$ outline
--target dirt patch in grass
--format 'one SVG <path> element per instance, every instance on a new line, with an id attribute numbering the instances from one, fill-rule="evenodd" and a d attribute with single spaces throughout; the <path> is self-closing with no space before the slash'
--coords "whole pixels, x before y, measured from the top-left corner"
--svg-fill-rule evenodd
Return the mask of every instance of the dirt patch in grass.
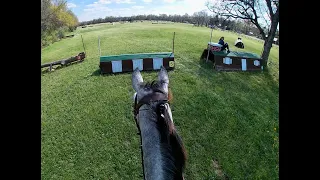
<path id="1" fill-rule="evenodd" d="M 213 159 L 212 162 L 212 164 L 214 172 L 218 178 L 220 180 L 229 180 L 228 176 L 223 172 L 221 167 L 216 159 Z"/>

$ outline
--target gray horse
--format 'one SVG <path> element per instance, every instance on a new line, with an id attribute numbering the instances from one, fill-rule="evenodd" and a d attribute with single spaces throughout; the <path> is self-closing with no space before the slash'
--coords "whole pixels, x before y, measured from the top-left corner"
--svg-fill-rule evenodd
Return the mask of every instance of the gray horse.
<path id="1" fill-rule="evenodd" d="M 165 68 L 161 67 L 160 71 L 158 74 L 158 82 L 144 83 L 138 67 L 132 74 L 132 84 L 133 88 L 136 92 L 134 96 L 135 101 L 134 106 L 134 114 L 137 126 L 140 134 L 142 147 L 141 147 L 144 176 L 144 180 L 183 180 L 183 172 L 186 160 L 186 152 L 181 138 L 177 133 L 176 129 L 173 122 L 171 110 L 169 104 L 171 93 L 168 88 L 169 80 L 167 72 Z"/>

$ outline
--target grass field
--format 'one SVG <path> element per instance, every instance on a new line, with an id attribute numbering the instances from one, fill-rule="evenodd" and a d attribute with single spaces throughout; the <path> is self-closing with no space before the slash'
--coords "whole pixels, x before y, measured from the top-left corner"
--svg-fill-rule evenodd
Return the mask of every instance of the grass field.
<path id="1" fill-rule="evenodd" d="M 278 158 L 279 144 L 278 138 L 279 106 L 278 98 L 279 88 L 279 48 L 274 46 L 271 51 L 268 71 L 262 72 L 217 72 L 213 70 L 211 63 L 205 63 L 199 59 L 202 52 L 210 38 L 210 29 L 203 27 L 195 27 L 185 24 L 151 24 L 151 22 L 108 25 L 104 24 L 85 28 L 78 28 L 73 38 L 62 40 L 42 49 L 41 63 L 49 62 L 67 58 L 76 55 L 83 50 L 81 36 L 83 37 L 87 56 L 84 62 L 58 69 L 50 73 L 42 73 L 41 78 L 41 179 L 98 179 L 115 180 L 122 179 L 135 180 L 142 179 L 142 170 L 139 138 L 132 114 L 132 98 L 131 73 L 100 76 L 99 71 L 98 35 L 101 40 L 101 55 L 110 55 L 151 52 L 167 52 L 172 50 L 172 35 L 176 31 L 175 48 L 175 58 L 176 66 L 175 70 L 169 72 L 170 86 L 174 97 L 172 103 L 174 121 L 187 149 L 188 157 L 185 173 L 185 180 L 203 180 L 222 179 L 226 176 L 230 179 L 278 179 L 279 162 Z M 238 34 L 218 30 L 213 32 L 213 41 L 218 41 L 220 36 L 224 36 L 232 50 L 242 51 L 233 46 Z M 262 43 L 253 39 L 242 37 L 245 47 L 245 51 L 261 54 Z M 142 72 L 145 81 L 156 80 L 157 72 Z"/>

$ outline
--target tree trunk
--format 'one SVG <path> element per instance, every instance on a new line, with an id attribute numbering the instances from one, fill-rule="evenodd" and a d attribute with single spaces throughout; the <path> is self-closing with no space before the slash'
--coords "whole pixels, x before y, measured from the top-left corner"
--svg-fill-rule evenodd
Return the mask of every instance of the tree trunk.
<path id="1" fill-rule="evenodd" d="M 279 10 L 277 10 L 277 11 L 274 15 L 272 21 L 270 29 L 268 33 L 268 37 L 265 40 L 263 50 L 261 57 L 263 61 L 264 65 L 264 67 L 267 67 L 268 60 L 272 45 L 274 37 L 275 37 L 276 32 L 279 21 Z"/>
<path id="2" fill-rule="evenodd" d="M 271 50 L 273 40 L 274 36 L 268 36 L 267 40 L 265 40 L 263 48 L 263 51 L 261 57 L 263 61 L 264 67 L 267 67 L 268 58 Z"/>

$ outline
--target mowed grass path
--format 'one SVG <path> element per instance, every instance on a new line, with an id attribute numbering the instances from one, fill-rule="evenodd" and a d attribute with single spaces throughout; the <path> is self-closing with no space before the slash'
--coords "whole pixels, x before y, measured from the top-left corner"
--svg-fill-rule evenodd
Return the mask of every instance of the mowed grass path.
<path id="1" fill-rule="evenodd" d="M 278 61 L 279 48 L 274 46 L 270 55 L 269 72 L 217 72 L 212 69 L 212 64 L 203 62 L 198 59 L 210 38 L 210 29 L 203 27 L 195 27 L 185 24 L 153 24 L 147 22 L 110 25 L 102 24 L 86 28 L 78 28 L 73 38 L 61 40 L 42 50 L 42 58 L 41 63 L 49 62 L 74 56 L 83 50 L 80 34 L 84 39 L 87 57 L 83 63 L 76 64 L 47 73 L 41 74 L 41 179 L 120 179 L 137 180 L 142 178 L 140 143 L 132 113 L 132 98 L 131 73 L 100 76 L 99 71 L 98 35 L 101 39 L 101 55 L 108 55 L 150 52 L 167 52 L 172 50 L 172 35 L 176 31 L 175 48 L 176 69 L 169 72 L 170 84 L 174 97 L 172 104 L 174 121 L 187 149 L 188 157 L 185 174 L 186 180 L 211 179 L 223 179 L 215 169 L 212 161 L 216 160 L 220 166 L 220 170 L 231 179 L 278 179 L 278 150 L 279 145 L 278 138 L 279 105 L 278 98 L 279 87 L 278 79 L 279 75 Z M 224 36 L 232 50 L 242 51 L 232 46 L 238 34 L 214 30 L 213 35 L 213 41 L 218 41 L 220 36 Z M 243 37 L 246 51 L 261 54 L 262 46 L 261 42 Z M 158 72 L 142 72 L 145 81 L 155 80 Z"/>

